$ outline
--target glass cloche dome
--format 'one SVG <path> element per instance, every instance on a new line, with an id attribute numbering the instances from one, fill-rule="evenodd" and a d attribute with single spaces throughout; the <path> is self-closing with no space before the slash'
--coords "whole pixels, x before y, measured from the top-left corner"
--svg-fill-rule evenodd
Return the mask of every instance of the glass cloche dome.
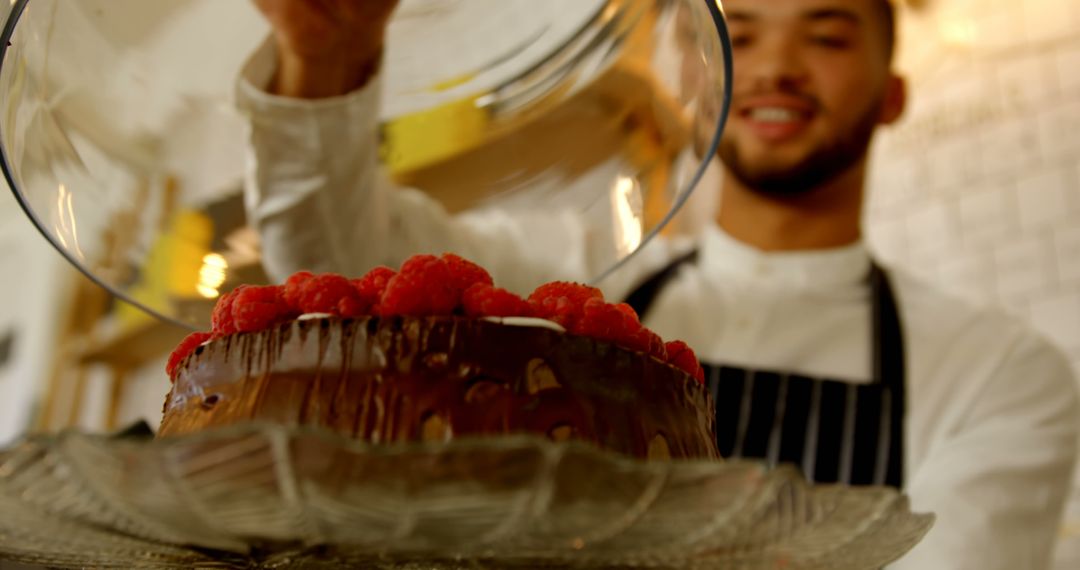
<path id="1" fill-rule="evenodd" d="M 313 228 L 335 236 L 357 233 L 334 225 L 351 218 L 386 227 L 386 240 L 395 240 L 394 227 L 419 221 L 374 222 L 362 215 L 398 191 L 420 196 L 451 219 L 494 211 L 510 216 L 578 220 L 590 240 L 590 278 L 601 281 L 660 231 L 692 192 L 714 156 L 730 101 L 730 48 L 719 0 L 401 0 L 391 20 L 376 89 L 382 99 L 364 103 L 362 94 L 304 102 L 276 98 L 263 91 L 276 66 L 274 33 L 252 0 L 14 0 L 5 8 L 0 77 L 0 144 L 3 172 L 23 207 L 46 238 L 78 268 L 119 297 L 159 317 L 193 327 L 206 327 L 213 299 L 242 283 L 276 282 L 288 264 L 273 244 L 294 239 L 301 246 Z M 328 208 L 325 219 L 288 211 L 307 192 L 352 192 L 332 186 L 350 177 L 317 175 L 331 157 L 388 190 Z M 260 140 L 260 123 L 272 119 L 307 145 Z M 272 203 L 253 216 L 255 197 L 280 183 Z M 303 255 L 315 269 L 338 270 L 316 249 Z M 371 241 L 344 242 L 345 256 L 376 247 Z M 316 128 L 337 132 L 334 139 L 306 132 Z M 539 224 L 540 232 L 559 233 L 563 226 Z M 287 110 L 262 116 L 264 103 Z"/>

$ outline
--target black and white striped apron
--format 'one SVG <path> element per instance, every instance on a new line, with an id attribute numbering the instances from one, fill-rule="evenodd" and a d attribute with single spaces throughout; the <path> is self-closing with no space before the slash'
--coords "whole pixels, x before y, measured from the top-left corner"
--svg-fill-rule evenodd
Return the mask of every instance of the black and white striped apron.
<path id="1" fill-rule="evenodd" d="M 724 457 L 765 460 L 769 465 L 790 464 L 800 467 L 807 479 L 813 482 L 902 487 L 905 404 L 904 349 L 900 321 L 891 285 L 884 271 L 874 263 L 870 277 L 872 292 L 873 382 L 863 385 L 778 371 L 754 370 L 703 362 L 707 382 L 716 402 L 716 421 L 719 450 Z M 683 265 L 696 262 L 697 251 L 676 261 L 643 283 L 625 299 L 644 318 L 661 291 Z"/>

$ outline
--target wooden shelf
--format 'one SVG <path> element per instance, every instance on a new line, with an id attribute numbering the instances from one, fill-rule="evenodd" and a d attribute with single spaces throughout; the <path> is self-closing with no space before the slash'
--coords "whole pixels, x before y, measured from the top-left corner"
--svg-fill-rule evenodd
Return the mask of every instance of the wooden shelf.
<path id="1" fill-rule="evenodd" d="M 113 334 L 100 335 L 76 350 L 77 360 L 82 365 L 100 364 L 131 369 L 136 368 L 171 352 L 190 331 L 175 325 L 159 321 L 149 321 L 143 324 L 128 327 Z"/>

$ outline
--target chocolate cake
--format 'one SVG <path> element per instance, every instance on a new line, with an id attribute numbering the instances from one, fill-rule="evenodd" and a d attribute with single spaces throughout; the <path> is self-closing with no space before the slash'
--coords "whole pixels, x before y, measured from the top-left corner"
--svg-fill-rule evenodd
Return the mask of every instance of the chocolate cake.
<path id="1" fill-rule="evenodd" d="M 627 305 L 607 303 L 597 288 L 561 281 L 540 286 L 526 299 L 495 286 L 486 270 L 455 255 L 412 257 L 397 271 L 382 266 L 355 280 L 332 274 L 297 273 L 281 286 L 241 287 L 219 299 L 212 318 L 212 331 L 190 335 L 171 356 L 167 368 L 172 384 L 158 436 L 167 437 L 252 421 L 325 428 L 346 436 L 374 443 L 431 441 L 525 433 L 590 442 L 602 448 L 642 458 L 717 458 L 713 404 L 703 382 L 702 369 L 691 349 L 680 341 L 663 342 Z"/>
<path id="2" fill-rule="evenodd" d="M 704 387 L 684 372 L 644 354 L 626 350 L 615 345 L 536 326 L 518 326 L 465 318 L 374 317 L 361 319 L 325 318 L 295 321 L 265 331 L 220 338 L 196 350 L 178 371 L 166 403 L 159 436 L 177 435 L 253 420 L 324 427 L 347 436 L 372 442 L 439 441 L 454 437 L 526 433 L 544 434 L 554 440 L 573 438 L 637 457 L 661 458 L 718 457 L 713 430 L 712 404 Z"/>

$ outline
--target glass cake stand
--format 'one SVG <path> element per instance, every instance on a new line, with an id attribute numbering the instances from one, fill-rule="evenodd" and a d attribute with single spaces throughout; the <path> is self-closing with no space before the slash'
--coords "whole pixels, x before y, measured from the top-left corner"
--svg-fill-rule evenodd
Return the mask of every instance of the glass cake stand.
<path id="1" fill-rule="evenodd" d="M 793 470 L 766 470 L 758 463 L 697 461 L 642 462 L 577 443 L 556 443 L 533 437 L 505 437 L 436 444 L 366 445 L 321 431 L 252 424 L 191 436 L 155 440 L 148 435 L 96 436 L 77 433 L 31 438 L 0 457 L 0 554 L 17 561 L 59 567 L 191 568 L 367 567 L 382 568 L 503 568 L 507 567 L 777 569 L 879 569 L 908 551 L 930 528 L 933 516 L 912 514 L 904 496 L 885 488 L 808 487 Z"/>

